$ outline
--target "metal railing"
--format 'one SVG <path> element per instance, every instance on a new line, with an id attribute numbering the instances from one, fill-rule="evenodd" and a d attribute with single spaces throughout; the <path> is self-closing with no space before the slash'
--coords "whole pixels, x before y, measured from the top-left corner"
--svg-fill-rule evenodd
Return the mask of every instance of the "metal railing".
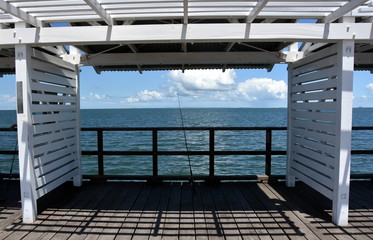
<path id="1" fill-rule="evenodd" d="M 265 176 L 271 176 L 271 161 L 273 155 L 286 155 L 286 151 L 276 151 L 272 150 L 272 131 L 285 131 L 286 127 L 188 127 L 184 128 L 178 127 L 165 127 L 161 128 L 82 128 L 82 131 L 93 131 L 97 133 L 97 150 L 93 151 L 82 151 L 83 155 L 98 155 L 98 176 L 84 176 L 88 178 L 121 179 L 177 179 L 181 180 L 190 178 L 190 176 L 179 176 L 159 175 L 159 171 L 158 156 L 193 156 L 197 155 L 202 156 L 208 156 L 209 160 L 209 168 L 207 176 L 193 176 L 194 179 L 212 180 L 225 179 L 256 179 L 261 178 L 261 176 L 253 175 L 234 175 L 216 176 L 215 171 L 215 156 L 238 155 L 260 155 L 265 156 Z M 196 151 L 192 150 L 186 151 L 163 151 L 158 149 L 159 137 L 159 132 L 164 132 L 167 131 L 203 131 L 208 132 L 208 150 L 204 151 Z M 265 131 L 265 150 L 235 151 L 230 151 L 216 150 L 215 133 L 218 131 Z M 106 175 L 104 169 L 104 157 L 109 155 L 119 155 L 134 156 L 143 155 L 152 156 L 152 176 L 111 175 Z M 110 151 L 104 150 L 103 143 L 103 138 L 104 132 L 111 132 L 114 131 L 120 131 L 124 132 L 133 131 L 147 131 L 151 132 L 152 138 L 152 151 Z"/>
<path id="2" fill-rule="evenodd" d="M 81 131 L 86 132 L 96 132 L 97 146 L 96 150 L 86 150 L 82 151 L 82 155 L 97 155 L 97 175 L 84 175 L 83 177 L 87 179 L 95 180 L 99 179 L 104 180 L 108 179 L 127 180 L 131 179 L 138 180 L 185 180 L 190 179 L 190 176 L 184 175 L 159 175 L 159 169 L 158 156 L 193 156 L 195 155 L 208 156 L 209 162 L 208 176 L 193 176 L 193 179 L 209 180 L 213 181 L 218 180 L 268 180 L 269 178 L 276 179 L 282 178 L 285 176 L 276 176 L 272 174 L 272 156 L 277 155 L 286 155 L 286 151 L 282 150 L 273 150 L 272 137 L 274 131 L 286 131 L 287 127 L 188 127 L 184 128 L 178 127 L 154 127 L 150 128 L 82 128 Z M 223 156 L 225 155 L 258 155 L 265 156 L 265 165 L 264 176 L 254 175 L 215 175 L 215 156 Z M 216 131 L 265 131 L 265 145 L 263 150 L 234 151 L 216 150 Z M 203 151 L 199 150 L 181 151 L 170 151 L 160 150 L 158 146 L 159 142 L 159 132 L 165 132 L 176 131 L 203 131 L 208 132 L 208 150 Z M 110 151 L 104 149 L 104 132 L 133 132 L 135 131 L 151 132 L 151 150 L 147 151 Z M 105 156 L 152 156 L 152 175 L 109 175 L 105 174 Z M 373 154 L 373 150 L 352 150 L 351 154 Z M 372 178 L 373 174 L 361 174 L 352 176 L 352 178 Z M 353 130 L 373 130 L 373 126 L 369 127 L 353 127 Z M 7 150 L 3 150 L 0 154 L 17 154 L 17 151 Z M 16 129 L 4 128 L 0 128 L 0 131 L 16 131 Z"/>

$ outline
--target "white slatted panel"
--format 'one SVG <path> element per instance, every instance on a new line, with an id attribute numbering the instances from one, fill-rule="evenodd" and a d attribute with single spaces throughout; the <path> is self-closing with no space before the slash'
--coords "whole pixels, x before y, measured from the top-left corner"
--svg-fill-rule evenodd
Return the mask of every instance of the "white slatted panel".
<path id="1" fill-rule="evenodd" d="M 336 46 L 334 46 L 323 50 L 294 63 L 289 66 L 289 102 L 290 119 L 289 154 L 289 173 L 317 190 L 327 197 L 332 199 L 333 195 L 334 172 L 338 163 L 336 156 L 336 148 L 338 123 L 337 118 L 338 117 L 337 110 L 338 95 L 337 82 L 339 79 L 337 61 L 338 56 Z"/>
<path id="2" fill-rule="evenodd" d="M 30 86 L 31 90 L 32 138 L 33 157 L 35 174 L 36 188 L 37 197 L 39 198 L 74 176 L 78 174 L 77 129 L 77 75 L 75 66 L 49 54 L 34 50 L 31 62 Z"/>

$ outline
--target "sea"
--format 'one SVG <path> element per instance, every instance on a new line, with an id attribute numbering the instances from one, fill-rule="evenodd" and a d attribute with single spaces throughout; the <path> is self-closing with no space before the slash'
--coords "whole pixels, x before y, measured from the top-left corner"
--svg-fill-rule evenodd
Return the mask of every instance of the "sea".
<path id="1" fill-rule="evenodd" d="M 285 127 L 287 122 L 287 110 L 283 108 L 185 108 L 181 109 L 173 108 L 153 108 L 149 109 L 82 109 L 80 116 L 81 127 L 220 127 Z M 209 140 L 208 131 L 159 131 L 158 136 L 158 151 L 209 151 Z M 265 131 L 216 131 L 215 136 L 215 150 L 228 151 L 238 151 L 265 150 Z M 263 175 L 265 170 L 265 156 L 229 156 L 215 156 L 215 175 Z M 193 155 L 189 156 L 159 156 L 159 175 L 189 175 L 191 170 L 193 175 L 208 175 L 209 156 Z M 152 136 L 150 131 L 141 131 L 111 132 L 104 132 L 104 151 L 152 151 Z M 152 175 L 152 156 L 143 156 L 104 156 L 104 173 L 112 175 Z M 352 138 L 352 150 L 373 150 L 373 131 L 369 130 L 363 131 L 353 131 Z M 352 155 L 351 173 L 373 173 L 373 155 Z M 353 113 L 353 126 L 373 126 L 373 108 L 354 108 Z M 0 155 L 0 173 L 18 173 L 18 155 Z M 17 150 L 16 132 L 0 132 L 0 150 Z M 97 132 L 84 132 L 80 133 L 82 150 L 97 150 Z M 85 156 L 82 159 L 83 174 L 98 174 L 97 156 Z M 272 150 L 286 150 L 286 131 L 272 131 Z M 0 110 L 0 128 L 6 128 L 16 123 L 16 112 L 11 110 Z M 285 174 L 286 156 L 272 156 L 272 174 Z"/>

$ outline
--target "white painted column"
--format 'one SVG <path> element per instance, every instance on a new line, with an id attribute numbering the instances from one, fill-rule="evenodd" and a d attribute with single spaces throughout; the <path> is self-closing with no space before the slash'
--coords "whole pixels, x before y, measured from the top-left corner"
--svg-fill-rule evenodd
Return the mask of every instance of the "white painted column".
<path id="1" fill-rule="evenodd" d="M 81 147 L 80 138 L 81 134 L 80 121 L 80 69 L 78 65 L 76 63 L 76 79 L 77 83 L 76 92 L 76 118 L 77 116 L 76 125 L 76 149 L 78 169 L 78 173 L 77 175 L 73 177 L 73 185 L 77 187 L 83 186 L 82 185 L 82 167 L 81 160 L 82 162 L 81 153 Z M 80 60 L 79 50 L 73 46 L 70 46 L 70 55 L 72 55 L 73 60 L 77 61 L 79 60 L 74 58 L 79 58 Z"/>
<path id="2" fill-rule="evenodd" d="M 335 158 L 337 162 L 336 166 L 334 179 L 333 204 L 332 211 L 333 209 L 333 217 L 332 215 L 333 222 L 339 226 L 344 226 L 348 224 L 349 198 L 350 175 L 351 153 L 351 135 L 352 123 L 353 83 L 354 59 L 354 41 L 343 41 L 338 43 L 338 61 L 337 65 L 339 68 L 337 91 L 338 95 L 337 98 L 339 101 L 337 104 L 337 116 L 336 125 L 337 129 L 336 140 L 336 156 Z"/>
<path id="3" fill-rule="evenodd" d="M 17 95 L 17 125 L 18 135 L 19 157 L 19 167 L 21 191 L 22 211 L 24 223 L 31 223 L 36 220 L 37 212 L 35 180 L 34 165 L 32 155 L 32 137 L 31 104 L 30 75 L 32 70 L 31 67 L 31 47 L 26 45 L 17 45 L 15 48 L 16 81 Z"/>

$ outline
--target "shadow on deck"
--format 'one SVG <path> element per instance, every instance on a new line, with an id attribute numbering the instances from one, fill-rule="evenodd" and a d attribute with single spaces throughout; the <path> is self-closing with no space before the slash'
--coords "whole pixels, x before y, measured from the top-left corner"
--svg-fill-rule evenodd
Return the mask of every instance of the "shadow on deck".
<path id="1" fill-rule="evenodd" d="M 63 197 L 47 203 L 34 224 L 21 224 L 19 205 L 16 192 L 18 185 L 12 185 L 8 201 L 1 202 L 0 213 L 0 239 L 158 239 L 162 238 L 175 239 L 336 239 L 373 239 L 373 182 L 352 182 L 350 208 L 350 226 L 341 228 L 331 224 L 331 201 L 322 196 L 302 183 L 291 189 L 286 188 L 282 182 L 270 184 L 247 182 L 223 183 L 216 185 L 208 185 L 201 183 L 190 184 L 177 182 L 154 185 L 135 182 L 97 183 L 85 182 L 84 188 L 66 191 Z"/>

